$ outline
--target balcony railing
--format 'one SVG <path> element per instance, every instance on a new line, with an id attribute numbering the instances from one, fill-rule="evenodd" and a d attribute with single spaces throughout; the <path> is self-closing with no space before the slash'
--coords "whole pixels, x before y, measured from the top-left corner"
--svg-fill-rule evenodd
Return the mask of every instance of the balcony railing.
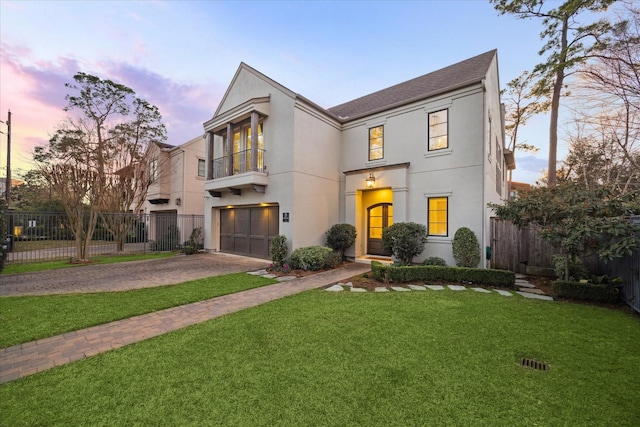
<path id="1" fill-rule="evenodd" d="M 253 151 L 250 149 L 235 153 L 229 156 L 220 157 L 213 160 L 213 179 L 215 179 L 252 172 L 266 172 L 266 168 L 264 164 L 264 155 L 267 150 L 261 149 L 257 149 L 255 160 L 252 157 Z"/>

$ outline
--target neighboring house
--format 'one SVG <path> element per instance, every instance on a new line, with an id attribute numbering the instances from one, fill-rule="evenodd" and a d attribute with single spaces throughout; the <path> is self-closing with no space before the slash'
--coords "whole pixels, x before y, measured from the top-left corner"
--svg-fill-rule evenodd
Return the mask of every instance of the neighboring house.
<path id="1" fill-rule="evenodd" d="M 429 235 L 425 250 L 415 261 L 438 255 L 454 265 L 451 247 L 452 238 L 458 228 L 465 226 L 474 231 L 483 248 L 489 245 L 489 202 L 499 203 L 507 197 L 507 169 L 515 167 L 513 154 L 504 148 L 504 114 L 500 99 L 497 54 L 495 50 L 326 110 L 243 63 L 239 67 L 212 119 L 204 123 L 207 145 L 207 178 L 205 182 L 205 249 L 269 258 L 269 239 L 278 234 L 286 235 L 291 250 L 301 247 L 324 244 L 326 231 L 335 223 L 350 223 L 357 228 L 357 242 L 346 254 L 355 258 L 385 255 L 381 242 L 382 229 L 394 223 L 410 221 L 426 224 Z"/>
<path id="2" fill-rule="evenodd" d="M 149 170 L 151 180 L 146 199 L 139 213 L 151 214 L 151 224 L 149 232 L 149 239 L 158 241 L 162 239 L 169 226 L 176 225 L 180 228 L 180 242 L 186 241 L 194 227 L 179 219 L 184 215 L 204 215 L 205 150 L 204 137 L 200 136 L 178 146 L 161 143 L 154 143 L 148 148 Z"/>
<path id="3" fill-rule="evenodd" d="M 508 183 L 509 185 L 509 200 L 514 200 L 518 198 L 520 192 L 532 188 L 531 184 L 513 181 L 512 181 Z"/>

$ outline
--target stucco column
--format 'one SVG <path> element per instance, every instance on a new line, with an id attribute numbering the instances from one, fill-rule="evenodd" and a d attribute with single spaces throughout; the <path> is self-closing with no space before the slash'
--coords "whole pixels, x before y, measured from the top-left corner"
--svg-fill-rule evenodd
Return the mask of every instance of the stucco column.
<path id="1" fill-rule="evenodd" d="M 231 123 L 227 123 L 227 137 L 225 143 L 226 168 L 221 175 L 222 177 L 227 176 L 233 175 L 233 126 Z"/>
<path id="2" fill-rule="evenodd" d="M 213 179 L 214 157 L 214 136 L 212 132 L 207 132 L 206 135 L 205 154 L 206 164 L 207 166 L 206 179 L 209 180 Z"/>
<path id="3" fill-rule="evenodd" d="M 257 171 L 258 147 L 258 134 L 259 116 L 257 112 L 254 110 L 251 114 L 251 171 Z"/>
<path id="4" fill-rule="evenodd" d="M 354 243 L 353 248 L 348 249 L 345 253 L 346 256 L 353 257 L 361 256 L 364 252 L 364 237 L 367 231 L 359 227 L 359 214 L 361 210 L 361 199 L 357 191 L 349 191 L 345 193 L 345 222 L 354 226 L 357 231 L 356 242 Z"/>
<path id="5" fill-rule="evenodd" d="M 408 217 L 408 195 L 409 191 L 407 187 L 392 187 L 393 197 L 393 223 L 406 222 Z"/>

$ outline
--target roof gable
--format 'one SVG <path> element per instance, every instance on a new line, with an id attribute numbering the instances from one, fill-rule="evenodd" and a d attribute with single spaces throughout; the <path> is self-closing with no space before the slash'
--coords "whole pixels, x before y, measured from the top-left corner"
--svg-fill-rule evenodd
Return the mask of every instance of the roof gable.
<path id="1" fill-rule="evenodd" d="M 344 121 L 385 109 L 426 98 L 450 90 L 479 82 L 485 77 L 493 60 L 497 53 L 496 49 L 441 69 L 356 99 L 328 109 L 328 111 L 338 116 Z"/>

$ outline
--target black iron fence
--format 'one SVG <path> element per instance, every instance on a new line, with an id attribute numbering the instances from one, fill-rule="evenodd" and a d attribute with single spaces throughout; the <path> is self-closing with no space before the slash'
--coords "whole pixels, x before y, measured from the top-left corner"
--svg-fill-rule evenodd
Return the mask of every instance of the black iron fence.
<path id="1" fill-rule="evenodd" d="M 139 253 L 161 251 L 174 251 L 181 250 L 187 245 L 194 230 L 203 229 L 204 215 L 186 215 L 171 213 L 131 214 L 102 213 L 99 218 L 95 229 L 91 236 L 87 250 L 88 257 L 124 253 Z M 7 220 L 6 243 L 8 252 L 6 262 L 13 263 L 40 262 L 38 261 L 77 258 L 75 235 L 65 213 L 9 211 Z M 196 244 L 200 249 L 203 243 L 202 233 L 199 233 Z"/>

